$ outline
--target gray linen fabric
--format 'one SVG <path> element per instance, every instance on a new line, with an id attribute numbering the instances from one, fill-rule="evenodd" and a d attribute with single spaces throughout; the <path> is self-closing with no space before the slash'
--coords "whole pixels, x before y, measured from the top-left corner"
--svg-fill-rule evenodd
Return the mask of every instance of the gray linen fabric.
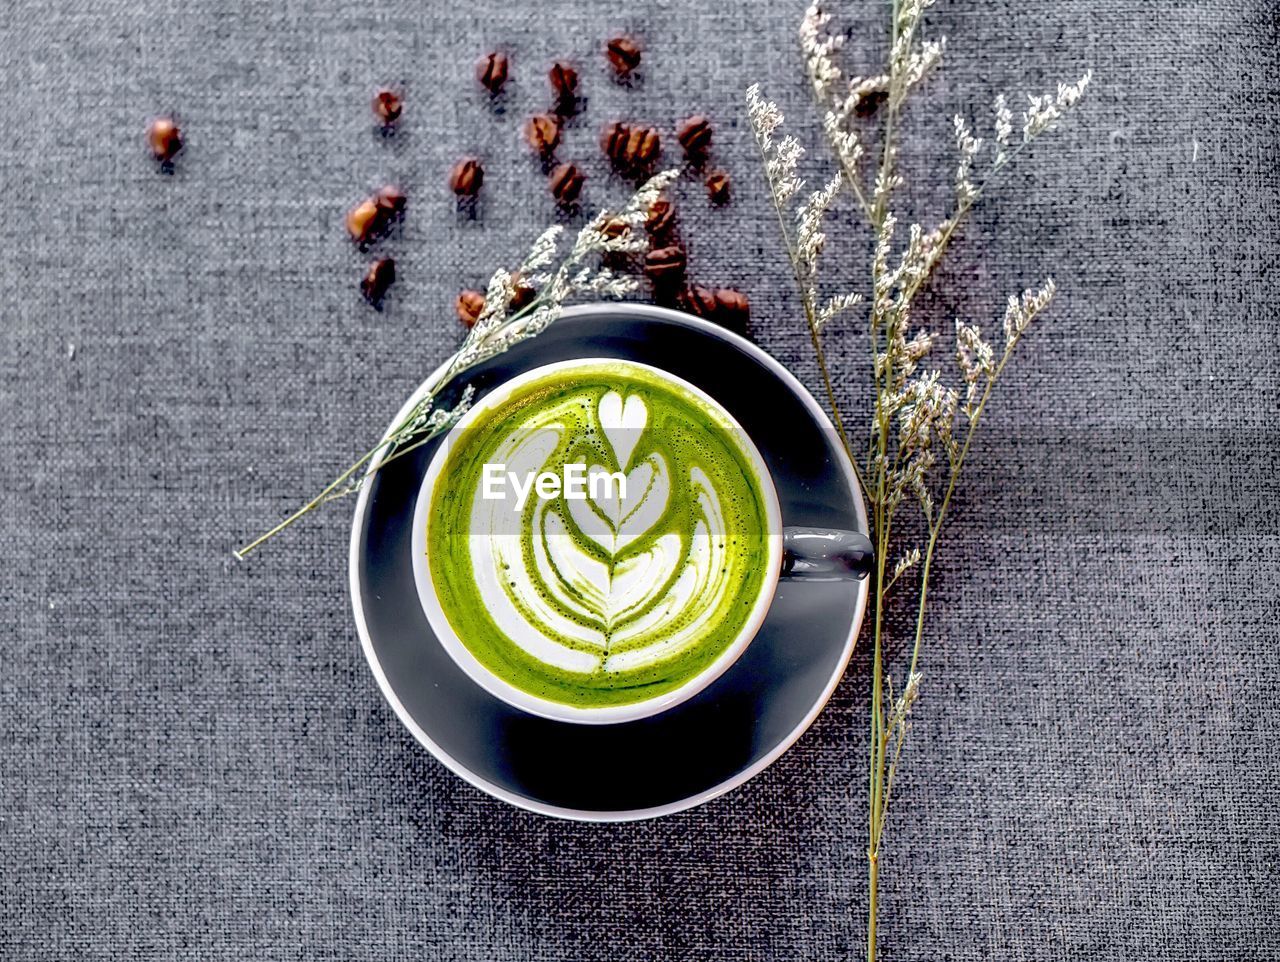
<path id="1" fill-rule="evenodd" d="M 600 163 L 594 132 L 609 117 L 672 122 L 696 108 L 716 120 L 715 160 L 733 176 L 733 204 L 712 211 L 695 182 L 680 189 L 694 276 L 748 291 L 755 338 L 813 387 L 816 374 L 745 124 L 742 90 L 759 79 L 816 147 L 793 35 L 803 4 L 650 2 L 323 0 L 11 0 L 0 6 L 0 312 L 0 494 L 7 631 L 0 649 L 0 957 L 7 959 L 840 959 L 858 955 L 865 908 L 866 651 L 812 731 L 767 774 L 706 807 L 657 822 L 607 827 L 561 823 L 504 807 L 457 780 L 419 748 L 383 703 L 359 651 L 346 597 L 347 506 L 328 511 L 242 565 L 229 552 L 345 465 L 457 339 L 453 294 L 514 260 L 554 212 L 517 134 L 520 118 L 547 98 L 543 68 L 556 55 L 579 59 L 589 106 L 562 151 L 588 167 L 587 207 L 622 196 Z M 959 506 L 935 592 L 923 692 L 888 835 L 883 949 L 886 959 L 1277 959 L 1280 547 L 1277 469 L 1280 32 L 1271 0 L 1131 4 L 1112 0 L 939 2 L 929 29 L 950 36 L 949 63 L 912 111 L 907 133 L 913 204 L 940 213 L 950 178 L 950 113 L 972 103 L 983 125 L 994 93 L 1044 89 L 1092 65 L 1096 83 L 1082 112 L 989 194 L 930 297 L 930 317 L 997 323 L 1004 295 L 1053 272 L 1063 294 L 1003 386 Z M 365 308 L 354 288 L 363 266 L 340 226 L 345 207 L 388 177 L 412 196 L 403 236 L 390 245 L 402 275 L 382 314 Z M 648 46 L 643 84 L 624 90 L 607 81 L 597 49 L 615 27 L 637 30 Z M 140 141 L 147 117 L 177 110 L 190 141 L 173 177 L 157 175 Z M 474 56 L 498 43 L 512 50 L 514 83 L 505 114 L 493 116 L 471 79 Z M 490 170 L 477 220 L 458 219 L 442 178 L 464 151 L 482 154 Z M 867 64 L 883 42 L 883 2 L 839 2 L 852 62 Z M 366 98 L 387 79 L 407 88 L 405 130 L 388 144 L 372 136 Z M 858 411 L 866 369 L 856 321 L 835 337 L 841 394 Z M 832 238 L 835 261 L 857 270 L 866 237 L 851 224 Z"/>

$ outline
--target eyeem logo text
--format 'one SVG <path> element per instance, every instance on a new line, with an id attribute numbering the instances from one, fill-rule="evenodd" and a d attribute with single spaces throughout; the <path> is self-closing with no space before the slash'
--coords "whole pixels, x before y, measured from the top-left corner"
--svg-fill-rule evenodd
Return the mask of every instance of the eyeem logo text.
<path id="1" fill-rule="evenodd" d="M 542 500 L 550 500 L 562 496 L 568 500 L 626 501 L 626 475 L 620 472 L 610 473 L 596 464 L 589 471 L 586 465 L 581 463 L 564 464 L 562 476 L 550 471 L 537 473 L 529 472 L 522 479 L 514 472 L 507 472 L 505 464 L 486 463 L 483 470 L 482 497 L 487 500 L 506 500 L 512 492 L 515 496 L 514 510 L 522 510 L 530 494 L 535 492 Z"/>

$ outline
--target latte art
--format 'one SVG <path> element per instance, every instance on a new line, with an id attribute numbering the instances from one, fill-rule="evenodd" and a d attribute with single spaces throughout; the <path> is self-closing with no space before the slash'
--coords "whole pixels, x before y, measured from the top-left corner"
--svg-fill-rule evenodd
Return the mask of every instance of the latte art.
<path id="1" fill-rule="evenodd" d="M 426 543 L 431 580 L 443 612 L 465 647 L 494 675 L 535 696 L 580 707 L 638 703 L 681 685 L 710 665 L 738 638 L 761 597 L 771 559 L 767 505 L 740 429 L 703 398 L 637 364 L 595 362 L 527 383 L 454 437 L 431 498 Z M 500 473 L 514 482 L 504 489 L 485 484 Z M 566 483 L 533 486 L 534 478 Z"/>

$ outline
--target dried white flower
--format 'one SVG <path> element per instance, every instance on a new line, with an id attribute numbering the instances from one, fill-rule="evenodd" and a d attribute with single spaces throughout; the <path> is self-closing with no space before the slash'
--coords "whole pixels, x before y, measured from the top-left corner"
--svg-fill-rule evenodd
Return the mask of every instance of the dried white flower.
<path id="1" fill-rule="evenodd" d="M 910 341 L 905 342 L 903 352 L 908 362 L 913 366 L 930 353 L 938 335 L 933 332 L 922 331 L 917 332 Z"/>
<path id="2" fill-rule="evenodd" d="M 826 241 L 826 235 L 822 230 L 823 220 L 842 187 L 844 177 L 838 172 L 822 190 L 811 193 L 809 197 L 798 209 L 796 214 L 797 228 L 796 257 L 803 283 L 816 277 L 818 260 Z"/>
<path id="3" fill-rule="evenodd" d="M 909 55 L 905 73 L 905 83 L 907 87 L 914 87 L 940 64 L 946 47 L 946 37 L 933 41 L 928 41 L 922 44 L 919 52 Z"/>
<path id="4" fill-rule="evenodd" d="M 994 374 L 994 351 L 990 344 L 983 339 L 979 328 L 974 325 L 967 325 L 957 319 L 956 324 L 957 351 L 956 356 L 966 388 L 964 412 L 971 421 L 976 416 L 980 397 L 986 384 Z"/>
<path id="5" fill-rule="evenodd" d="M 773 147 L 772 135 L 783 123 L 783 116 L 776 103 L 765 101 L 760 95 L 760 84 L 753 84 L 748 87 L 746 94 L 750 122 L 762 149 L 767 151 Z"/>
<path id="6" fill-rule="evenodd" d="M 1038 291 L 1029 289 L 1022 293 L 1021 297 L 1013 296 L 1009 297 L 1004 319 L 1004 327 L 1007 349 L 1011 348 L 1019 337 L 1025 332 L 1034 318 L 1049 306 L 1056 292 L 1056 285 L 1050 276 Z"/>
<path id="7" fill-rule="evenodd" d="M 776 103 L 764 101 L 760 96 L 758 84 L 752 84 L 747 91 L 748 113 L 765 165 L 765 172 L 774 203 L 781 213 L 788 205 L 790 200 L 804 185 L 796 173 L 799 159 L 805 152 L 797 139 L 790 136 L 785 137 L 780 143 L 774 144 L 773 135 L 783 123 L 783 116 Z"/>
<path id="8" fill-rule="evenodd" d="M 832 58 L 832 54 L 840 50 L 843 44 L 843 37 L 830 34 L 826 29 L 832 15 L 823 11 L 818 3 L 812 3 L 806 11 L 799 29 L 802 52 L 805 58 L 805 70 L 819 103 L 828 101 L 844 76 Z"/>
<path id="9" fill-rule="evenodd" d="M 872 271 L 874 282 L 874 310 L 878 316 L 888 310 L 890 293 L 894 279 L 887 270 L 888 259 L 891 251 L 896 222 L 895 216 L 889 213 L 878 232 L 873 256 Z"/>
<path id="10" fill-rule="evenodd" d="M 888 726 L 891 732 L 908 726 L 909 716 L 919 696 L 919 690 L 922 679 L 922 674 L 918 672 L 912 672 L 909 676 L 905 687 L 900 695 L 895 699 L 890 686 L 889 699 L 890 706 Z"/>
<path id="11" fill-rule="evenodd" d="M 912 549 L 900 557 L 894 568 L 891 581 L 895 581 L 905 573 L 905 572 L 919 563 L 921 556 L 920 549 L 917 547 Z"/>
<path id="12" fill-rule="evenodd" d="M 1059 83 L 1056 94 L 1046 94 L 1042 96 L 1029 95 L 1029 105 L 1023 117 L 1023 140 L 1028 143 L 1051 128 L 1060 117 L 1081 99 L 1091 80 L 1092 72 L 1088 71 L 1074 84 Z"/>
<path id="13" fill-rule="evenodd" d="M 994 167 L 1001 167 L 1008 161 L 1008 153 L 1013 131 L 1013 116 L 1012 111 L 1007 105 L 1005 97 L 1002 93 L 996 97 L 994 105 L 995 122 L 994 122 L 997 151 L 994 163 Z"/>
<path id="14" fill-rule="evenodd" d="M 833 111 L 828 111 L 823 120 L 824 130 L 841 165 L 847 172 L 856 172 L 864 151 L 859 133 L 845 126 L 847 118 Z"/>
<path id="15" fill-rule="evenodd" d="M 796 174 L 799 160 L 804 153 L 804 149 L 795 137 L 788 135 L 778 144 L 773 158 L 769 165 L 770 171 L 775 184 L 775 194 L 784 206 L 803 186 L 803 181 Z"/>
<path id="16" fill-rule="evenodd" d="M 970 177 L 975 159 L 982 146 L 982 141 L 974 137 L 966 121 L 960 115 L 956 115 L 953 120 L 956 145 L 960 155 L 955 178 L 958 207 L 967 208 L 977 196 L 977 191 Z"/>
<path id="17" fill-rule="evenodd" d="M 456 405 L 451 409 L 438 408 L 432 411 L 430 415 L 425 421 L 424 429 L 432 433 L 441 433 L 449 429 L 460 420 L 463 415 L 470 409 L 475 395 L 475 388 L 468 383 L 464 389 Z"/>
<path id="18" fill-rule="evenodd" d="M 486 294 L 485 305 L 470 332 L 467 340 L 483 341 L 506 321 L 508 307 L 516 294 L 516 286 L 511 275 L 506 270 L 499 268 L 492 276 Z"/>
<path id="19" fill-rule="evenodd" d="M 817 315 L 816 326 L 820 329 L 833 319 L 862 301 L 862 293 L 852 292 L 846 294 L 833 296 L 818 310 Z"/>
<path id="20" fill-rule="evenodd" d="M 520 268 L 520 274 L 524 277 L 528 277 L 542 270 L 551 263 L 555 255 L 559 238 L 563 231 L 563 225 L 553 225 L 545 230 L 535 241 Z"/>

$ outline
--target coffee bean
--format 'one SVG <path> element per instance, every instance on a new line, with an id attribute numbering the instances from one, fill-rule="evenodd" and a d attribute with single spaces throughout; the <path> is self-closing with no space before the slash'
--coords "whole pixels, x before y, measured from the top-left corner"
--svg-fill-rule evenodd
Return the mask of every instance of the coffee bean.
<path id="1" fill-rule="evenodd" d="M 639 172 L 648 169 L 657 158 L 661 150 L 661 140 L 659 132 L 653 128 L 641 128 L 632 131 L 632 136 L 628 139 L 627 148 L 629 165 L 632 171 Z"/>
<path id="2" fill-rule="evenodd" d="M 675 209 L 673 203 L 665 197 L 660 197 L 651 205 L 645 224 L 646 231 L 655 242 L 665 240 L 672 234 L 675 224 Z"/>
<path id="3" fill-rule="evenodd" d="M 468 328 L 473 327 L 483 311 L 486 301 L 485 294 L 479 290 L 471 289 L 465 289 L 458 295 L 455 305 L 455 311 L 460 321 Z"/>
<path id="4" fill-rule="evenodd" d="M 741 332 L 745 332 L 750 312 L 749 300 L 746 295 L 736 290 L 728 288 L 722 288 L 715 291 L 716 308 L 715 319 L 728 328 Z"/>
<path id="5" fill-rule="evenodd" d="M 677 138 L 681 145 L 689 162 L 697 166 L 706 161 L 712 138 L 712 129 L 709 121 L 705 116 L 697 115 L 688 118 L 679 125 L 677 132 Z"/>
<path id="6" fill-rule="evenodd" d="M 623 35 L 614 37 L 607 41 L 605 51 L 607 59 L 617 76 L 621 79 L 628 77 L 639 65 L 641 61 L 641 49 L 633 38 Z"/>
<path id="7" fill-rule="evenodd" d="M 717 310 L 715 291 L 699 285 L 690 285 L 681 293 L 680 306 L 687 312 L 699 317 L 710 318 Z"/>
<path id="8" fill-rule="evenodd" d="M 380 238 L 403 216 L 407 205 L 407 198 L 399 188 L 388 185 L 378 189 L 373 196 L 365 199 L 350 210 L 346 217 L 346 227 L 353 241 L 363 247 Z"/>
<path id="9" fill-rule="evenodd" d="M 888 101 L 888 92 L 876 90 L 866 92 L 860 95 L 854 106 L 854 113 L 859 117 L 865 119 L 874 115 L 882 104 Z"/>
<path id="10" fill-rule="evenodd" d="M 679 306 L 685 311 L 696 316 L 711 320 L 739 333 L 746 333 L 749 316 L 749 300 L 744 294 L 732 288 L 711 289 L 698 285 L 690 285 L 680 293 Z"/>
<path id="11" fill-rule="evenodd" d="M 615 166 L 619 166 L 624 155 L 627 141 L 630 135 L 630 126 L 621 122 L 612 122 L 603 129 L 600 138 L 600 144 L 602 151 Z"/>
<path id="12" fill-rule="evenodd" d="M 175 120 L 170 117 L 157 117 L 149 124 L 147 132 L 148 145 L 155 159 L 162 164 L 169 165 L 183 147 L 184 143 L 181 131 Z"/>
<path id="13" fill-rule="evenodd" d="M 383 217 L 376 203 L 371 197 L 359 203 L 349 211 L 346 217 L 346 227 L 353 241 L 362 246 L 368 244 L 381 233 L 381 226 Z"/>
<path id="14" fill-rule="evenodd" d="M 371 108 L 376 118 L 384 129 L 389 129 L 395 126 L 403 113 L 403 99 L 397 91 L 388 87 L 383 87 L 376 92 L 371 103 Z"/>
<path id="15" fill-rule="evenodd" d="M 678 245 L 673 244 L 662 248 L 652 249 L 645 255 L 644 272 L 657 290 L 678 290 L 684 278 L 687 262 L 685 251 Z"/>
<path id="16" fill-rule="evenodd" d="M 548 76 L 553 96 L 554 110 L 563 116 L 568 116 L 575 112 L 577 103 L 578 73 L 569 63 L 562 61 L 557 61 L 550 69 Z"/>
<path id="17" fill-rule="evenodd" d="M 522 310 L 531 304 L 537 296 L 537 289 L 522 282 L 519 272 L 512 272 L 512 283 L 514 292 L 508 308 L 509 312 L 513 314 Z"/>
<path id="18" fill-rule="evenodd" d="M 560 141 L 561 135 L 560 119 L 556 115 L 549 113 L 532 115 L 526 122 L 524 128 L 524 135 L 527 142 L 534 152 L 544 159 L 550 157 L 554 152 Z"/>
<path id="19" fill-rule="evenodd" d="M 728 202 L 730 195 L 730 181 L 728 176 L 724 171 L 718 170 L 709 174 L 704 182 L 711 202 L 716 205 L 722 205 Z"/>
<path id="20" fill-rule="evenodd" d="M 363 295 L 370 304 L 377 309 L 381 309 L 382 302 L 389 288 L 396 278 L 395 262 L 393 258 L 385 257 L 372 262 L 361 282 L 360 288 Z"/>
<path id="21" fill-rule="evenodd" d="M 494 96 L 498 95 L 503 89 L 508 79 L 509 63 L 508 58 L 503 52 L 493 51 L 481 58 L 476 67 L 476 75 L 478 82 Z"/>
<path id="22" fill-rule="evenodd" d="M 557 166 L 550 175 L 549 185 L 552 193 L 558 203 L 563 206 L 571 206 L 579 197 L 585 180 L 584 176 L 575 165 L 567 163 Z"/>
<path id="23" fill-rule="evenodd" d="M 452 169 L 449 180 L 449 185 L 454 194 L 464 198 L 475 197 L 480 190 L 483 183 L 484 175 L 483 167 L 475 157 L 468 157 L 459 161 Z"/>
<path id="24" fill-rule="evenodd" d="M 388 227 L 396 220 L 402 217 L 407 207 L 407 197 L 399 188 L 391 185 L 386 185 L 376 191 L 373 198 L 375 204 L 384 222 L 384 227 Z"/>

